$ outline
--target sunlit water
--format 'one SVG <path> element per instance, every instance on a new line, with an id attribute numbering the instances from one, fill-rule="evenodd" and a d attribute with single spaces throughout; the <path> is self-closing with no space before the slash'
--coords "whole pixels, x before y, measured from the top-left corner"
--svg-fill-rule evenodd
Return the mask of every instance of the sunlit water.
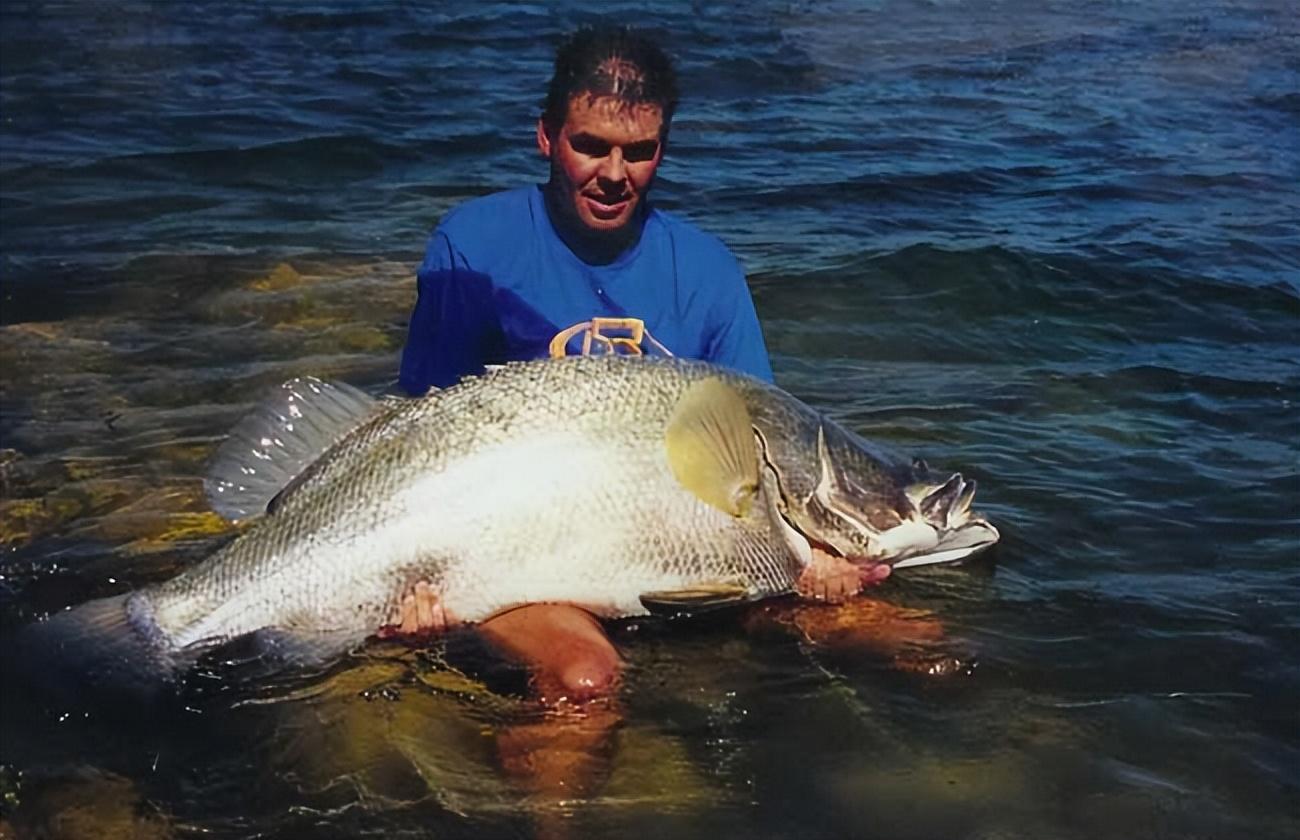
<path id="1" fill-rule="evenodd" d="M 213 837 L 381 836 L 1290 837 L 1300 832 L 1300 44 L 1300 16 L 1287 0 L 1195 3 L 757 3 L 744 13 L 682 4 L 607 4 L 606 15 L 659 30 L 681 64 L 685 94 L 655 200 L 723 237 L 745 262 L 781 385 L 864 434 L 979 479 L 981 506 L 1005 533 L 995 557 L 967 568 L 902 572 L 875 594 L 943 621 L 957 669 L 938 677 L 899 671 L 888 657 L 742 629 L 737 622 L 616 628 L 630 667 L 616 725 L 571 757 L 585 782 L 562 795 L 526 789 L 503 765 L 498 742 L 537 723 L 538 713 L 506 687 L 492 693 L 426 654 L 379 646 L 331 674 L 235 689 L 219 678 L 191 688 L 190 710 L 133 724 L 6 701 L 0 739 L 0 813 L 22 832 L 76 812 L 96 826 Z M 214 445 L 265 387 L 310 372 L 380 390 L 393 379 L 423 240 L 444 210 L 468 197 L 545 178 L 531 138 L 554 43 L 574 23 L 595 20 L 584 4 L 6 3 L 0 35 L 0 398 L 0 522 L 3 629 L 85 599 L 163 579 L 206 555 L 228 532 L 202 501 L 199 479 Z"/>

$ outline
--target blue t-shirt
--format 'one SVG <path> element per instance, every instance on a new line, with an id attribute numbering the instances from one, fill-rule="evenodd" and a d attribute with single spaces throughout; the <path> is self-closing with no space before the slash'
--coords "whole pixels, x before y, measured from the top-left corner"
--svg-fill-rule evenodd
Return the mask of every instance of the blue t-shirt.
<path id="1" fill-rule="evenodd" d="M 650 208 L 639 241 L 613 263 L 592 266 L 579 259 L 557 235 L 549 218 L 540 186 L 531 186 L 474 199 L 449 212 L 432 235 L 418 273 L 418 296 L 401 362 L 400 385 L 411 395 L 423 394 L 429 386 L 446 387 L 466 375 L 482 373 L 484 365 L 546 357 L 553 338 L 568 327 L 599 317 L 639 318 L 652 338 L 675 356 L 705 360 L 772 381 L 770 364 L 749 291 L 739 264 L 720 240 L 669 214 Z"/>

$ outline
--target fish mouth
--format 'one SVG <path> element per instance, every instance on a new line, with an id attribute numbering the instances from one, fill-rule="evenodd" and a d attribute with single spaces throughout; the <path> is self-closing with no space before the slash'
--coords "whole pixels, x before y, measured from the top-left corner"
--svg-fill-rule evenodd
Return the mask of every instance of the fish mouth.
<path id="1" fill-rule="evenodd" d="M 971 516 L 963 525 L 942 535 L 936 546 L 922 554 L 908 557 L 891 564 L 896 569 L 940 563 L 948 563 L 969 558 L 983 552 L 998 542 L 1000 538 L 1000 532 L 992 524 L 981 518 Z"/>
<path id="2" fill-rule="evenodd" d="M 761 482 L 769 500 L 770 511 L 789 550 L 805 566 L 811 563 L 814 550 L 850 562 L 871 576 L 872 571 L 959 561 L 982 552 L 998 542 L 1001 534 L 994 526 L 971 509 L 977 483 L 956 473 L 939 483 L 918 483 L 904 489 L 912 511 L 891 527 L 881 530 L 874 527 L 864 517 L 840 504 L 832 486 L 830 492 L 813 494 L 824 510 L 856 528 L 867 544 L 867 553 L 847 551 L 800 528 L 778 471 L 771 459 L 764 434 L 754 429 L 764 460 Z M 827 457 L 823 440 L 819 435 L 820 456 L 825 464 Z"/>
<path id="3" fill-rule="evenodd" d="M 906 491 L 920 519 L 907 522 L 892 531 L 931 529 L 935 542 L 924 546 L 925 539 L 907 546 L 902 534 L 886 532 L 878 538 L 882 546 L 893 539 L 899 554 L 908 549 L 914 552 L 894 562 L 895 568 L 954 562 L 979 554 L 1000 540 L 1000 533 L 995 527 L 971 508 L 977 485 L 975 481 L 964 479 L 960 473 L 954 473 L 945 481 L 933 484 L 921 483 L 908 487 Z"/>
<path id="4" fill-rule="evenodd" d="M 849 553 L 798 528 L 790 515 L 788 504 L 774 504 L 774 512 L 787 546 L 805 564 L 811 562 L 813 550 L 846 560 L 866 571 L 879 567 L 894 569 L 960 561 L 981 553 L 1000 541 L 1000 533 L 996 527 L 969 509 L 976 485 L 956 475 L 937 490 L 927 495 L 930 506 L 920 505 L 915 518 L 905 520 L 892 528 L 871 535 L 872 555 Z M 945 498 L 938 504 L 940 494 Z"/>

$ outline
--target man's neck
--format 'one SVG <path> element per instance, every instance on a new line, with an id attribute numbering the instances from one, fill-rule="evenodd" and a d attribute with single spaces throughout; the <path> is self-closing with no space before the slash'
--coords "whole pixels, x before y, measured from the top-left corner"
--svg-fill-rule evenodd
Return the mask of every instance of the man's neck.
<path id="1" fill-rule="evenodd" d="M 580 260 L 591 265 L 605 265 L 613 262 L 638 243 L 643 227 L 646 207 L 644 203 L 636 209 L 636 215 L 623 229 L 611 232 L 595 232 L 587 228 L 566 212 L 564 198 L 548 183 L 542 188 L 546 210 L 553 228 L 564 243 Z"/>

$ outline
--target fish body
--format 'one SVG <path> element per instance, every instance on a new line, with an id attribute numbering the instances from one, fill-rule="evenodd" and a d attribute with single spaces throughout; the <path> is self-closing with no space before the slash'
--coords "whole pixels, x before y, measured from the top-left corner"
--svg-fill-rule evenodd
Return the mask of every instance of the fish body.
<path id="1" fill-rule="evenodd" d="M 915 469 L 891 458 L 774 386 L 713 366 L 679 359 L 576 358 L 514 364 L 420 399 L 374 401 L 305 379 L 287 386 L 288 400 L 241 428 L 222 449 L 209 491 L 225 514 L 252 519 L 246 531 L 201 563 L 167 582 L 56 616 L 51 622 L 66 648 L 81 637 L 122 638 L 118 659 L 145 662 L 165 676 L 211 646 L 251 633 L 263 634 L 315 659 L 339 656 L 377 630 L 416 581 L 428 581 L 450 617 L 474 623 L 512 606 L 540 602 L 571 602 L 605 618 L 646 614 L 647 595 L 722 588 L 744 601 L 790 592 L 816 546 L 864 564 L 899 563 L 945 552 L 970 555 L 997 540 L 997 531 L 968 509 L 973 487 L 960 480 L 918 490 Z"/>

